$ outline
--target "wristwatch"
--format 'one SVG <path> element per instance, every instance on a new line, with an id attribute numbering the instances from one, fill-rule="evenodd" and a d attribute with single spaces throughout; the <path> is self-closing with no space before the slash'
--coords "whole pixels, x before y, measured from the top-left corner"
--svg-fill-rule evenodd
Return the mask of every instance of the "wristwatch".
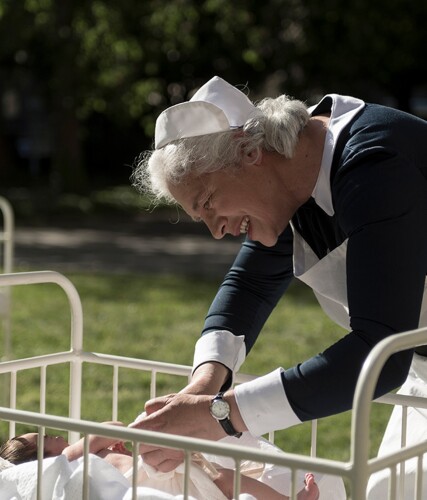
<path id="1" fill-rule="evenodd" d="M 229 418 L 230 412 L 230 407 L 229 403 L 224 400 L 223 397 L 224 392 L 220 392 L 211 400 L 210 411 L 211 415 L 218 421 L 228 435 L 240 438 L 242 434 L 241 432 L 237 432 L 233 426 Z"/>

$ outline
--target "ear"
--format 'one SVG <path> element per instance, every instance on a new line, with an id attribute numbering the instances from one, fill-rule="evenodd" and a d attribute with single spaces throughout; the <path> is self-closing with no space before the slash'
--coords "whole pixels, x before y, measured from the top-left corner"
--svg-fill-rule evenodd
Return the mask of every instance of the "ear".
<path id="1" fill-rule="evenodd" d="M 245 166 L 259 166 L 262 164 L 263 158 L 263 152 L 261 148 L 256 148 L 248 152 L 244 152 L 242 156 L 242 164 Z"/>

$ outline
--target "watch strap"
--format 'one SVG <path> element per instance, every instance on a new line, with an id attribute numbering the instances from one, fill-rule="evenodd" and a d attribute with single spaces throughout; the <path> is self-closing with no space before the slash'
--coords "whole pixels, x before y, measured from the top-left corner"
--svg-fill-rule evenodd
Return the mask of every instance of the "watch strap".
<path id="1" fill-rule="evenodd" d="M 226 419 L 218 420 L 218 421 L 226 433 L 231 436 L 238 438 L 240 438 L 242 434 L 241 432 L 237 432 L 231 422 L 229 418 L 224 418 Z"/>
<path id="2" fill-rule="evenodd" d="M 241 438 L 242 432 L 237 432 L 232 424 L 231 420 L 227 417 L 226 418 L 217 420 L 220 424 L 226 433 L 227 435 L 232 436 L 237 438 Z M 221 399 L 223 399 L 223 396 L 224 392 L 220 392 L 214 397 L 213 401 Z"/>

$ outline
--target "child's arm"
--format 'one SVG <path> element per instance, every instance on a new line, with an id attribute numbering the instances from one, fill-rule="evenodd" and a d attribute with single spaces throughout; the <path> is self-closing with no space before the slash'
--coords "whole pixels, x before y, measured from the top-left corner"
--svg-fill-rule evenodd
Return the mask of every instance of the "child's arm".
<path id="1" fill-rule="evenodd" d="M 266 484 L 253 478 L 241 475 L 241 493 L 247 493 L 259 499 L 278 500 L 289 500 L 289 496 L 281 494 Z M 229 469 L 218 469 L 219 476 L 214 482 L 228 499 L 233 499 L 234 490 L 234 471 Z M 297 495 L 298 500 L 319 500 L 319 490 L 312 473 L 305 473 L 305 486 Z"/>
<path id="2" fill-rule="evenodd" d="M 102 450 L 107 448 L 115 444 L 119 441 L 117 438 L 105 437 L 94 435 L 88 435 L 89 445 L 89 453 L 96 454 Z M 72 461 L 77 459 L 83 456 L 84 452 L 84 437 L 77 442 L 71 445 L 64 449 L 62 453 L 67 457 L 68 461 Z M 124 426 L 123 422 L 102 422 L 110 425 Z"/>

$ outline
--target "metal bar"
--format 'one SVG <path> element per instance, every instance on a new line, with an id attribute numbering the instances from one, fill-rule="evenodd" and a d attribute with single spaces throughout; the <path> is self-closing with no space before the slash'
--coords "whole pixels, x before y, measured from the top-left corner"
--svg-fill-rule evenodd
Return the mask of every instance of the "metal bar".
<path id="1" fill-rule="evenodd" d="M 417 468 L 416 477 L 415 494 L 416 500 L 422 500 L 423 475 L 423 455 L 419 455 L 417 458 Z"/>
<path id="2" fill-rule="evenodd" d="M 18 360 L 11 361 L 7 361 L 0 363 L 0 373 L 10 373 L 13 369 L 13 371 L 17 371 L 51 365 L 63 363 L 72 361 L 76 357 L 75 353 L 69 351 L 61 352 L 32 357 L 30 358 L 25 358 Z"/>
<path id="3" fill-rule="evenodd" d="M 391 469 L 390 467 L 390 474 L 389 493 L 389 500 L 395 500 L 396 498 L 396 484 L 397 478 L 396 471 L 396 467 L 392 467 Z"/>
<path id="4" fill-rule="evenodd" d="M 119 420 L 118 419 L 118 391 L 119 369 L 118 365 L 114 365 L 113 368 L 113 384 L 112 405 L 112 419 L 115 421 Z"/>
<path id="5" fill-rule="evenodd" d="M 358 473 L 352 473 L 351 483 L 353 500 L 365 500 L 368 477 L 368 464 L 370 439 L 369 430 L 371 403 L 378 378 L 383 367 L 391 355 L 399 351 L 415 347 L 424 344 L 427 328 L 422 328 L 408 332 L 394 335 L 378 343 L 369 354 L 362 368 L 357 384 L 353 402 L 351 441 L 351 468 Z"/>
<path id="6" fill-rule="evenodd" d="M 185 450 L 184 457 L 184 487 L 183 492 L 184 500 L 187 500 L 189 497 L 189 483 L 190 479 L 191 459 L 191 451 L 189 450 Z"/>
<path id="7" fill-rule="evenodd" d="M 12 206 L 8 200 L 2 196 L 0 196 L 0 211 L 2 212 L 4 224 L 4 230 L 1 239 L 4 243 L 4 254 L 3 267 L 4 273 L 11 273 L 13 270 L 14 239 L 14 214 Z"/>
<path id="8" fill-rule="evenodd" d="M 297 496 L 296 479 L 296 470 L 293 468 L 292 467 L 291 473 L 290 496 L 291 500 L 297 500 Z"/>
<path id="9" fill-rule="evenodd" d="M 241 489 L 241 460 L 235 459 L 234 483 L 233 486 L 234 495 L 233 498 L 238 499 L 240 495 Z"/>
<path id="10" fill-rule="evenodd" d="M 72 351 L 79 352 L 82 350 L 83 336 L 83 313 L 80 298 L 76 289 L 70 280 L 60 273 L 52 271 L 38 271 L 34 272 L 25 272 L 4 274 L 0 275 L 0 286 L 23 285 L 47 283 L 53 283 L 59 285 L 65 292 L 69 302 L 71 313 L 71 344 L 70 348 Z"/>
<path id="11" fill-rule="evenodd" d="M 37 466 L 37 500 L 43 500 L 42 488 L 43 484 L 43 469 L 44 447 L 44 438 L 45 430 L 44 426 L 39 426 L 38 430 L 37 443 L 37 457 L 38 461 Z"/>
<path id="12" fill-rule="evenodd" d="M 0 195 L 0 210 L 3 216 L 3 230 L 0 240 L 3 244 L 3 254 L 2 273 L 13 273 L 14 249 L 14 213 L 11 205 L 7 199 Z M 3 320 L 4 330 L 4 348 L 2 356 L 2 359 L 10 359 L 12 354 L 11 337 L 11 294 L 10 287 L 4 287 L 4 316 Z"/>
<path id="13" fill-rule="evenodd" d="M 405 448 L 407 441 L 407 418 L 408 410 L 407 406 L 402 406 L 401 409 L 402 413 L 401 432 L 401 448 Z M 401 461 L 399 467 L 400 468 L 399 475 L 399 479 L 398 483 L 399 487 L 399 499 L 404 500 L 405 482 L 405 461 Z"/>
<path id="14" fill-rule="evenodd" d="M 137 500 L 137 496 L 138 476 L 138 467 L 139 447 L 137 441 L 133 441 L 132 446 L 133 469 L 132 472 L 132 500 Z"/>
<path id="15" fill-rule="evenodd" d="M 10 375 L 10 401 L 9 405 L 11 409 L 16 409 L 17 384 L 17 375 L 16 371 L 12 371 Z M 16 432 L 16 425 L 15 421 L 11 421 L 9 424 L 9 438 L 11 438 L 15 436 Z"/>
<path id="16" fill-rule="evenodd" d="M 155 398 L 157 390 L 156 391 L 157 375 L 157 371 L 152 369 L 151 371 L 150 384 L 150 399 Z"/>
<path id="17" fill-rule="evenodd" d="M 317 456 L 317 437 L 318 423 L 317 419 L 311 422 L 311 447 L 310 456 L 315 457 Z"/>
<path id="18" fill-rule="evenodd" d="M 41 366 L 40 369 L 40 413 L 45 413 L 46 411 L 46 375 L 47 367 L 45 366 Z"/>
<path id="19" fill-rule="evenodd" d="M 88 458 L 90 449 L 89 448 L 89 435 L 85 433 L 83 444 L 83 457 L 84 462 L 83 467 L 83 477 L 82 494 L 83 500 L 89 500 L 89 462 Z"/>

